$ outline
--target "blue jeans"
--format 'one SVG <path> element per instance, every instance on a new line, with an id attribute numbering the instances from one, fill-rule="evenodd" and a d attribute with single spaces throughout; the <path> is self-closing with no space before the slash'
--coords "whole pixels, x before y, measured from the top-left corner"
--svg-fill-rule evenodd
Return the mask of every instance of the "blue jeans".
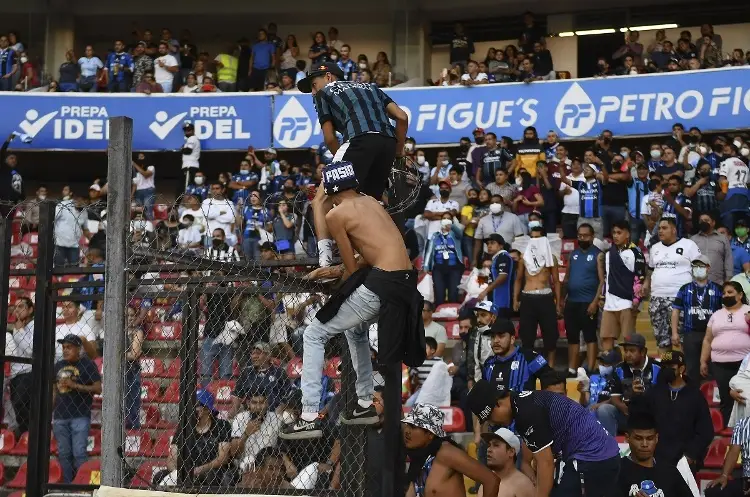
<path id="1" fill-rule="evenodd" d="M 125 93 L 129 92 L 129 87 L 127 79 L 124 76 L 122 80 L 110 79 L 108 85 L 108 89 L 110 93 Z"/>
<path id="2" fill-rule="evenodd" d="M 252 238 L 245 237 L 242 242 L 242 249 L 246 259 L 249 260 L 260 260 L 260 239 Z"/>
<path id="3" fill-rule="evenodd" d="M 83 418 L 59 419 L 53 420 L 53 432 L 58 445 L 58 459 L 62 468 L 64 483 L 69 483 L 73 480 L 78 469 L 88 458 L 87 447 L 89 431 L 91 422 L 89 417 Z"/>
<path id="4" fill-rule="evenodd" d="M 371 400 L 373 395 L 372 366 L 368 333 L 370 325 L 378 321 L 380 306 L 380 298 L 362 284 L 344 302 L 335 317 L 326 323 L 322 323 L 316 318 L 304 331 L 303 367 L 301 380 L 302 400 L 302 411 L 308 413 L 318 413 L 322 391 L 322 373 L 325 360 L 325 346 L 331 338 L 342 333 L 346 336 L 356 376 L 355 386 L 357 397 L 362 400 Z"/>
<path id="5" fill-rule="evenodd" d="M 153 220 L 154 218 L 153 208 L 155 200 L 155 188 L 145 188 L 147 189 L 136 190 L 134 197 L 137 205 L 144 207 L 144 214 L 145 218 L 149 220 Z"/>
<path id="6" fill-rule="evenodd" d="M 617 437 L 618 429 L 625 430 L 627 423 L 627 418 L 617 407 L 611 404 L 604 404 L 599 406 L 595 412 L 597 418 L 602 425 L 612 437 Z"/>
<path id="7" fill-rule="evenodd" d="M 78 265 L 80 261 L 80 252 L 79 247 L 67 247 L 55 246 L 54 261 L 54 266 Z"/>
<path id="8" fill-rule="evenodd" d="M 158 82 L 162 87 L 163 91 L 163 93 L 171 93 L 173 88 L 173 80 L 168 81 Z"/>
<path id="9" fill-rule="evenodd" d="M 98 92 L 98 85 L 96 80 L 96 76 L 88 76 L 84 77 L 82 76 L 79 81 L 79 87 L 81 91 L 86 92 Z"/>
<path id="10" fill-rule="evenodd" d="M 451 266 L 447 264 L 434 264 L 432 273 L 434 288 L 434 305 L 436 307 L 442 304 L 446 301 L 446 290 L 448 295 L 447 301 L 450 303 L 458 303 L 458 287 L 461 281 L 464 268 L 462 264 Z M 433 256 L 438 257 L 442 254 L 438 253 Z"/>
<path id="11" fill-rule="evenodd" d="M 126 429 L 133 429 L 140 428 L 140 423 L 139 416 L 141 404 L 140 392 L 141 388 L 141 376 L 139 362 L 132 365 L 129 364 L 126 369 L 125 386 L 126 390 L 125 395 L 125 425 Z"/>
<path id="12" fill-rule="evenodd" d="M 203 343 L 200 356 L 201 364 L 201 374 L 203 385 L 207 385 L 211 381 L 214 360 L 218 358 L 219 364 L 219 375 L 221 379 L 231 379 L 232 373 L 232 365 L 233 355 L 231 346 L 218 343 L 214 344 L 215 338 L 205 337 Z"/>
<path id="13" fill-rule="evenodd" d="M 78 83 L 60 83 L 60 89 L 64 92 L 78 92 L 79 90 Z"/>

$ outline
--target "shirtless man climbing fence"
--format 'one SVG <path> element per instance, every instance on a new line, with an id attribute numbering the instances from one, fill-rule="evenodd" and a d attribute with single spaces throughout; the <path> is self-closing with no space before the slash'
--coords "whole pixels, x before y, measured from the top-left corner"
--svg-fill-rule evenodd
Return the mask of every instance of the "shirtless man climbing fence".
<path id="1" fill-rule="evenodd" d="M 417 289 L 417 272 L 413 269 L 400 232 L 382 205 L 372 197 L 356 193 L 358 183 L 353 165 L 347 162 L 335 162 L 323 169 L 323 183 L 318 192 L 319 197 L 326 196 L 333 206 L 325 215 L 325 225 L 338 246 L 343 265 L 335 267 L 321 267 L 309 274 L 310 279 L 340 277 L 346 281 L 339 290 L 319 312 L 304 333 L 303 371 L 301 376 L 302 412 L 299 421 L 284 428 L 280 436 L 285 439 L 308 439 L 322 436 L 318 411 L 322 390 L 321 375 L 324 363 L 325 346 L 330 338 L 345 332 L 356 376 L 357 406 L 342 416 L 342 424 L 374 424 L 380 420 L 372 404 L 373 388 L 368 328 L 377 321 L 379 325 L 379 360 L 381 364 L 404 362 L 414 366 L 422 365 L 425 355 L 424 331 L 421 319 L 422 298 Z M 355 257 L 355 251 L 360 257 L 359 263 Z"/>
<path id="2" fill-rule="evenodd" d="M 520 313 L 519 334 L 524 348 L 533 349 L 537 334 L 537 327 L 541 329 L 543 342 L 549 366 L 554 367 L 558 335 L 557 320 L 562 311 L 561 290 L 557 261 L 551 251 L 550 245 L 542 226 L 533 226 L 530 231 L 530 239 L 522 257 L 519 261 L 514 286 L 514 310 Z"/>

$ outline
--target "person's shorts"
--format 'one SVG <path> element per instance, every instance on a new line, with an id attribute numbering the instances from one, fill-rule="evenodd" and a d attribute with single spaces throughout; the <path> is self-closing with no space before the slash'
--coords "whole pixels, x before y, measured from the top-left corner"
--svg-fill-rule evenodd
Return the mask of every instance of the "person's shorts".
<path id="1" fill-rule="evenodd" d="M 671 325 L 672 305 L 675 299 L 673 298 L 655 297 L 651 297 L 649 304 L 649 313 L 655 339 L 659 348 L 667 348 L 671 346 Z"/>
<path id="2" fill-rule="evenodd" d="M 396 139 L 377 133 L 368 133 L 354 137 L 340 147 L 334 157 L 333 162 L 347 161 L 352 163 L 359 183 L 359 192 L 366 194 L 380 200 L 388 184 L 388 179 L 396 154 Z"/>
<path id="3" fill-rule="evenodd" d="M 627 309 L 616 311 L 604 310 L 602 316 L 600 334 L 601 338 L 619 339 L 622 334 L 627 335 L 635 331 L 635 322 L 636 316 L 632 309 Z"/>
<path id="4" fill-rule="evenodd" d="M 564 318 L 567 340 L 569 344 L 578 345 L 580 342 L 580 336 L 582 331 L 585 343 L 597 343 L 597 337 L 598 312 L 593 318 L 588 315 L 587 310 L 590 303 L 582 302 L 566 302 L 564 313 Z"/>

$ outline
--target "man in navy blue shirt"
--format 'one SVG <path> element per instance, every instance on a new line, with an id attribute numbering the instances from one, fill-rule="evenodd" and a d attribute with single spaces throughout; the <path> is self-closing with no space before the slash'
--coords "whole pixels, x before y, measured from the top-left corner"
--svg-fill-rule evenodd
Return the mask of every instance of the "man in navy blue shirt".
<path id="1" fill-rule="evenodd" d="M 11 91 L 13 75 L 18 71 L 19 67 L 16 53 L 13 49 L 9 47 L 9 41 L 7 35 L 2 35 L 0 38 L 0 91 Z"/>
<path id="2" fill-rule="evenodd" d="M 568 270 L 565 275 L 563 286 L 567 291 L 567 296 L 563 313 L 568 342 L 569 376 L 574 378 L 580 362 L 579 352 L 580 348 L 580 335 L 583 334 L 587 350 L 587 361 L 589 371 L 593 370 L 597 352 L 597 329 L 599 309 L 599 299 L 604 281 L 604 263 L 600 260 L 601 252 L 593 243 L 595 233 L 593 227 L 587 223 L 583 223 L 577 229 L 578 247 L 570 254 Z"/>
<path id="3" fill-rule="evenodd" d="M 682 192 L 683 186 L 683 180 L 681 176 L 672 175 L 668 181 L 668 186 L 663 197 L 664 201 L 663 216 L 676 218 L 677 234 L 678 237 L 684 237 L 688 235 L 687 224 L 692 219 L 692 201 Z"/>
<path id="4" fill-rule="evenodd" d="M 516 275 L 516 263 L 505 249 L 505 242 L 502 236 L 496 233 L 492 233 L 485 241 L 487 246 L 487 252 L 492 258 L 490 271 L 492 279 L 490 283 L 478 296 L 478 301 L 483 301 L 489 296 L 493 304 L 497 307 L 498 312 L 497 316 L 510 319 L 512 314 L 513 292 L 513 287 Z"/>
<path id="5" fill-rule="evenodd" d="M 618 444 L 588 410 L 566 396 L 547 391 L 511 393 L 507 390 L 499 392 L 489 382 L 479 381 L 469 393 L 468 404 L 480 421 L 507 427 L 513 424 L 516 432 L 531 452 L 536 463 L 536 496 L 570 497 L 575 496 L 598 497 L 612 497 L 615 493 L 620 461 Z M 555 457 L 565 464 L 560 482 L 554 485 Z"/>

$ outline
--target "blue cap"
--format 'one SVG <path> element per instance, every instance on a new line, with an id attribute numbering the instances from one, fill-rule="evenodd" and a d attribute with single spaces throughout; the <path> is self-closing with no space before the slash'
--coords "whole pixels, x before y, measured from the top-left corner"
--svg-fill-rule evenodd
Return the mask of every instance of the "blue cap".
<path id="1" fill-rule="evenodd" d="M 215 414 L 217 412 L 214 406 L 214 397 L 209 391 L 204 389 L 196 390 L 196 400 L 198 404 L 205 407 Z"/>
<path id="2" fill-rule="evenodd" d="M 479 302 L 475 305 L 474 310 L 476 311 L 481 310 L 492 313 L 493 315 L 497 315 L 498 311 L 497 306 L 492 303 L 492 301 L 486 300 Z"/>
<path id="3" fill-rule="evenodd" d="M 350 162 L 334 162 L 325 167 L 322 172 L 323 179 L 324 193 L 328 195 L 339 193 L 346 190 L 355 189 L 359 186 L 356 176 L 353 164 Z"/>

